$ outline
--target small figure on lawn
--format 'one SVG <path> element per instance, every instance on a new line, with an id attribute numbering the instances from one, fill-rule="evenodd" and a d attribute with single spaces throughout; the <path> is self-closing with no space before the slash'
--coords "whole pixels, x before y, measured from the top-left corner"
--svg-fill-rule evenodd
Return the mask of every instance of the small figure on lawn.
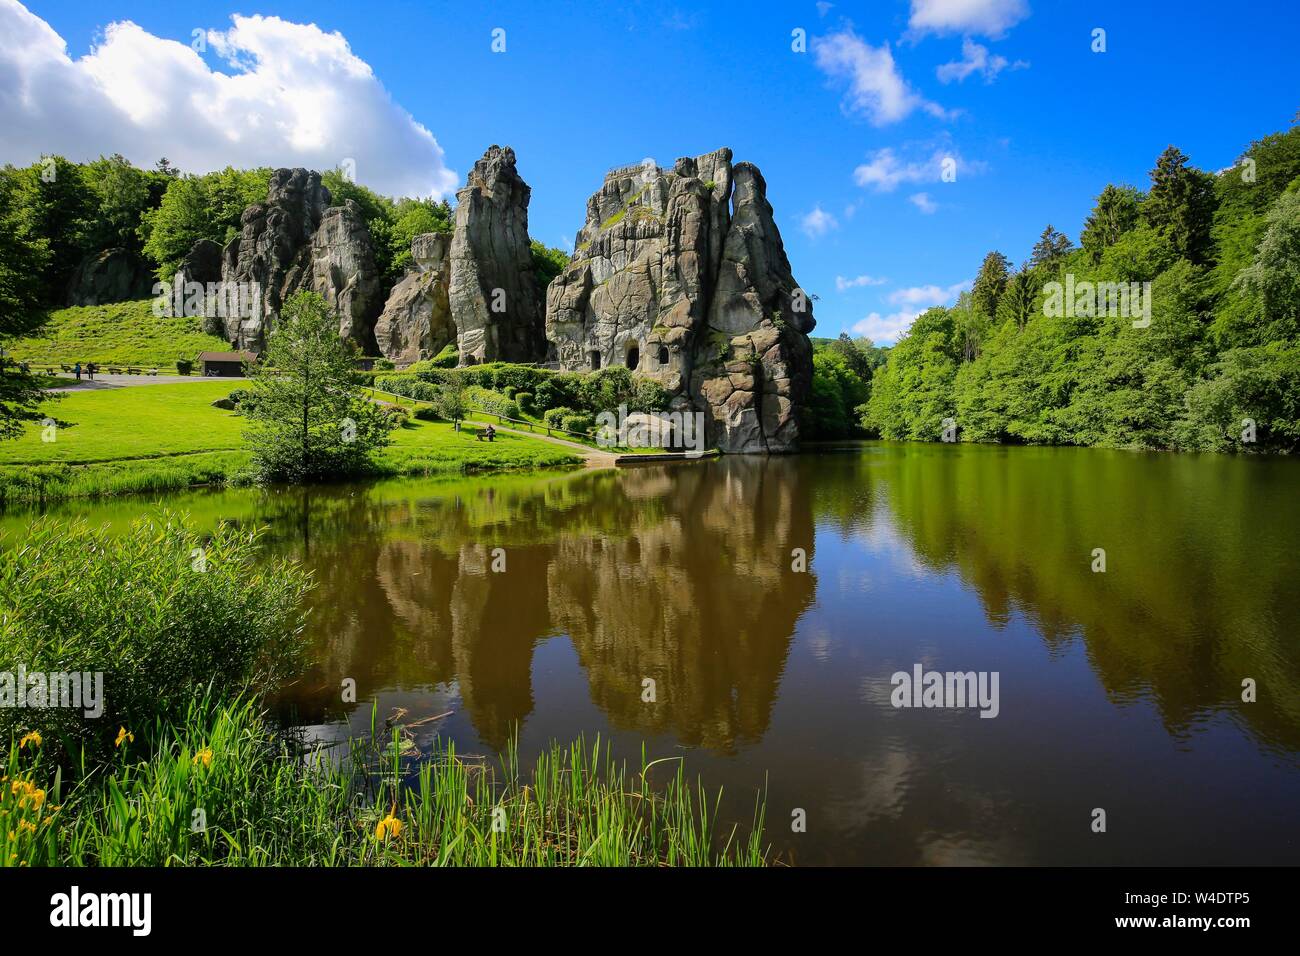
<path id="1" fill-rule="evenodd" d="M 485 430 L 485 434 L 489 442 L 493 441 L 496 433 L 494 427 L 489 424 Z"/>

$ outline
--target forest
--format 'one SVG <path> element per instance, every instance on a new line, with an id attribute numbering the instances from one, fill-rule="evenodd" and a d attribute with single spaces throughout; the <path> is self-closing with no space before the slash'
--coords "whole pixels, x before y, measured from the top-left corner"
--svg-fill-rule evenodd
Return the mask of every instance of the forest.
<path id="1" fill-rule="evenodd" d="M 1110 183 L 1101 190 L 1075 242 L 1049 224 L 1019 268 L 998 250 L 986 254 L 970 290 L 952 308 L 933 308 L 921 315 L 897 344 L 883 353 L 846 340 L 818 348 L 814 389 L 822 399 L 839 391 L 842 400 L 825 421 L 831 431 L 849 419 L 865 434 L 892 440 L 940 440 L 955 437 L 959 441 L 1229 452 L 1291 452 L 1300 444 L 1300 126 L 1252 142 L 1232 167 L 1213 173 L 1199 170 L 1173 145 L 1157 158 L 1146 189 Z M 1146 322 L 1085 294 L 1060 309 L 1061 287 L 1083 291 L 1131 282 L 1148 290 L 1150 309 Z"/>

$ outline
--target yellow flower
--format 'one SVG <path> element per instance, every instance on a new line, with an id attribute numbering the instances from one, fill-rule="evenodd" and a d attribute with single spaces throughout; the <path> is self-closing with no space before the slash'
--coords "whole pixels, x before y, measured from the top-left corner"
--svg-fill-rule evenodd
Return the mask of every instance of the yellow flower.
<path id="1" fill-rule="evenodd" d="M 124 741 L 133 743 L 135 738 L 133 733 L 127 731 L 124 727 L 120 727 L 119 732 L 115 741 L 115 747 L 121 748 L 120 747 Z"/>
<path id="2" fill-rule="evenodd" d="M 32 731 L 21 738 L 19 746 L 21 751 L 29 742 L 33 745 L 33 748 L 39 748 L 42 743 L 42 737 L 38 732 Z"/>
<path id="3" fill-rule="evenodd" d="M 192 763 L 197 766 L 200 762 L 206 767 L 210 767 L 213 759 L 213 753 L 210 748 L 206 747 L 201 750 L 196 752 L 193 756 Z"/>
<path id="4" fill-rule="evenodd" d="M 403 826 L 402 822 L 394 816 L 392 810 L 388 815 L 377 824 L 374 836 L 378 839 L 385 839 L 389 836 L 396 837 L 400 836 Z"/>

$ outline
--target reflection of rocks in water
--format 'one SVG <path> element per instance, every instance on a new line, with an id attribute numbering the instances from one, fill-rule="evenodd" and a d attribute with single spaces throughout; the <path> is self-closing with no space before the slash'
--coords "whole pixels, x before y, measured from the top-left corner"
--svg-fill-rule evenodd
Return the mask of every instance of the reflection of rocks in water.
<path id="1" fill-rule="evenodd" d="M 451 592 L 451 639 L 461 697 L 480 737 L 500 749 L 532 710 L 531 669 L 533 650 L 539 640 L 551 630 L 546 585 L 550 549 L 542 547 L 505 548 L 506 571 L 491 571 L 492 545 L 467 542 L 460 550 L 460 572 Z"/>
<path id="2" fill-rule="evenodd" d="M 644 732 L 671 731 L 684 741 L 722 749 L 764 734 L 796 620 L 813 599 L 813 575 L 789 570 L 793 547 L 812 551 L 813 527 L 808 498 L 790 460 L 733 458 L 718 462 L 532 479 L 481 480 L 405 493 L 401 484 L 277 497 L 259 519 L 269 521 L 276 550 L 304 560 L 317 576 L 310 627 L 318 662 L 295 700 L 316 719 L 338 711 L 338 682 L 353 677 L 362 705 L 381 687 L 454 684 L 480 738 L 499 748 L 534 709 L 530 668 L 539 641 L 567 631 L 587 672 L 592 698 L 615 724 Z M 642 679 L 657 680 L 657 704 L 641 703 Z M 492 571 L 493 550 L 505 551 L 506 572 Z"/>
<path id="3" fill-rule="evenodd" d="M 788 462 L 777 459 L 731 459 L 716 464 L 628 471 L 621 476 L 628 498 L 651 498 L 662 503 L 667 513 L 656 521 L 639 521 L 623 536 L 565 538 L 558 544 L 548 583 L 557 624 L 567 630 L 588 673 L 593 699 L 616 724 L 646 733 L 670 731 L 685 742 L 727 750 L 740 740 L 756 740 L 765 732 L 796 620 L 811 602 L 815 584 L 811 574 L 790 571 L 790 549 L 800 546 L 811 551 L 813 531 L 810 511 Z M 656 703 L 641 700 L 643 678 L 656 681 Z"/>

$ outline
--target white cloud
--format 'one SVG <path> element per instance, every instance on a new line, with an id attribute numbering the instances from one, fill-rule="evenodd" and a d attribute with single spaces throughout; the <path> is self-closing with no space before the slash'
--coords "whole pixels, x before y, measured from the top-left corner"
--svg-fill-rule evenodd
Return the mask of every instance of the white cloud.
<path id="1" fill-rule="evenodd" d="M 883 315 L 875 310 L 851 327 L 853 334 L 865 336 L 877 344 L 892 344 L 911 327 L 916 318 L 930 307 L 953 304 L 962 292 L 966 291 L 974 284 L 972 279 L 941 288 L 934 284 L 897 289 L 885 296 L 889 304 L 898 307 L 896 311 Z"/>
<path id="2" fill-rule="evenodd" d="M 233 15 L 230 30 L 206 32 L 206 43 L 228 66 L 228 72 L 212 69 L 189 43 L 155 36 L 128 20 L 108 24 L 88 55 L 72 60 L 64 40 L 44 21 L 13 0 L 0 0 L 0 161 L 26 165 L 54 152 L 81 161 L 116 152 L 147 168 L 164 155 L 184 171 L 200 173 L 224 167 L 302 166 L 325 171 L 353 159 L 358 181 L 387 194 L 440 197 L 455 189 L 459 177 L 445 166 L 443 151 L 429 130 L 398 106 L 367 64 L 356 56 L 342 34 L 274 17 Z"/>
<path id="3" fill-rule="evenodd" d="M 962 82 L 973 73 L 980 73 L 986 83 L 991 83 L 998 73 L 1009 68 L 1013 70 L 1025 68 L 1029 65 L 1026 61 L 1018 60 L 1013 63 L 1000 55 L 990 55 L 988 48 L 965 37 L 962 44 L 962 60 L 948 63 L 939 66 L 936 71 L 937 79 L 946 84 L 953 81 Z"/>
<path id="4" fill-rule="evenodd" d="M 939 207 L 938 204 L 931 199 L 928 193 L 924 192 L 919 192 L 909 196 L 909 201 L 915 205 L 923 214 L 929 215 L 935 213 Z"/>
<path id="5" fill-rule="evenodd" d="M 976 174 L 983 171 L 985 164 L 981 162 L 964 160 L 952 146 L 940 146 L 927 154 L 910 148 L 904 150 L 905 156 L 901 157 L 895 149 L 887 147 L 878 150 L 871 154 L 868 161 L 855 167 L 853 177 L 857 185 L 871 188 L 878 192 L 891 192 L 902 184 L 917 184 L 941 181 L 945 160 L 951 160 L 958 175 Z"/>
<path id="6" fill-rule="evenodd" d="M 911 325 L 922 312 L 909 310 L 902 310 L 883 316 L 878 312 L 873 312 L 852 326 L 851 331 L 856 335 L 868 337 L 874 344 L 893 344 Z"/>
<path id="7" fill-rule="evenodd" d="M 806 234 L 812 238 L 817 238 L 838 227 L 838 222 L 833 214 L 826 212 L 819 204 L 801 219 L 801 227 Z"/>
<path id="8" fill-rule="evenodd" d="M 955 301 L 960 294 L 972 287 L 974 281 L 968 280 L 945 287 L 934 285 L 917 286 L 898 289 L 888 294 L 887 301 L 892 305 L 905 305 L 913 307 L 930 307 L 949 304 Z"/>
<path id="9" fill-rule="evenodd" d="M 886 284 L 888 280 L 884 278 L 878 278 L 867 275 L 861 275 L 850 279 L 840 276 L 836 276 L 835 282 L 837 291 L 842 292 L 852 288 L 875 286 Z"/>
<path id="10" fill-rule="evenodd" d="M 851 29 L 814 40 L 814 53 L 817 66 L 829 76 L 838 80 L 847 80 L 848 88 L 845 105 L 850 111 L 864 114 L 873 125 L 883 126 L 903 119 L 919 108 L 941 119 L 948 115 L 942 107 L 927 100 L 911 88 L 898 70 L 888 44 L 874 47 L 862 40 Z"/>
<path id="11" fill-rule="evenodd" d="M 914 32 L 960 33 L 986 36 L 996 38 L 1004 35 L 1006 31 L 1029 15 L 1027 0 L 912 0 L 909 26 Z"/>
<path id="12" fill-rule="evenodd" d="M 825 17 L 828 12 L 834 7 L 834 4 L 824 0 L 820 0 L 815 5 L 817 9 L 819 17 Z"/>

